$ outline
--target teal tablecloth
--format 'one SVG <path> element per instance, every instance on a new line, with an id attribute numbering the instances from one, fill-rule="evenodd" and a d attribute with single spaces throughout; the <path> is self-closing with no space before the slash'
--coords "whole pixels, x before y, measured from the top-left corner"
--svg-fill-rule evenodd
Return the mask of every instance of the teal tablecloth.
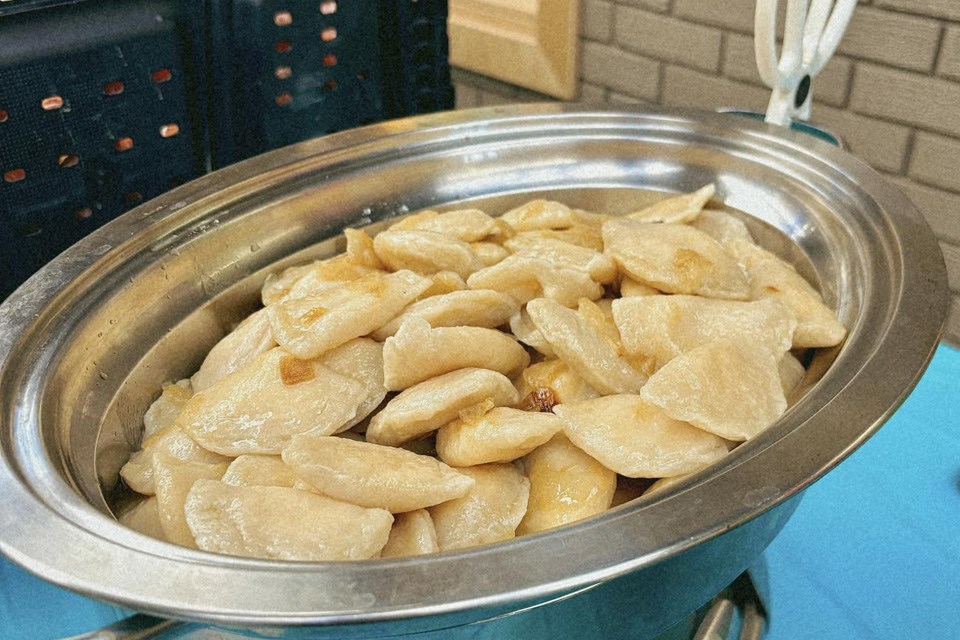
<path id="1" fill-rule="evenodd" d="M 884 427 L 856 453 L 807 491 L 796 513 L 765 554 L 770 578 L 772 621 L 767 640 L 947 640 L 960 637 L 960 351 L 943 345 L 913 394 Z M 43 640 L 87 631 L 120 619 L 123 611 L 63 591 L 32 577 L 0 558 L 0 640 Z"/>

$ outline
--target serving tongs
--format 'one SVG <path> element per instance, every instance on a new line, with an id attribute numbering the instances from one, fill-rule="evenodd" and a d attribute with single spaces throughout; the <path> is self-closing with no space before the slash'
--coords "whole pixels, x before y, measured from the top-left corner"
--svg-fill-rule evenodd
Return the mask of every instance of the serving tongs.
<path id="1" fill-rule="evenodd" d="M 857 5 L 857 0 L 792 0 L 787 1 L 782 50 L 779 60 L 777 55 L 776 31 L 778 0 L 757 0 L 755 16 L 755 55 L 760 76 L 764 83 L 773 90 L 764 119 L 769 123 L 790 127 L 794 120 L 808 121 L 811 115 L 812 93 L 812 80 L 823 68 L 835 52 Z"/>

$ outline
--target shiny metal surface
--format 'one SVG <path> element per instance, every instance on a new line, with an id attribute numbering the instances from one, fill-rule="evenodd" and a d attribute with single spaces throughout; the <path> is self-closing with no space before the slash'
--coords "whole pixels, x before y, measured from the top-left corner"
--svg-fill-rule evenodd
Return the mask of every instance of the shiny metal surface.
<path id="1" fill-rule="evenodd" d="M 636 615 L 650 620 L 635 636 L 662 630 L 700 605 L 747 567 L 785 523 L 801 491 L 854 450 L 900 405 L 923 371 L 940 336 L 946 311 L 946 274 L 937 243 L 920 215 L 901 193 L 856 159 L 810 137 L 719 114 L 598 112 L 559 104 L 477 110 L 397 121 L 303 143 L 219 171 L 139 207 L 80 242 L 27 282 L 0 307 L 0 496 L 0 552 L 31 571 L 68 588 L 153 614 L 236 626 L 283 627 L 285 635 L 344 638 L 431 632 L 507 614 L 584 589 L 584 597 L 625 575 L 641 593 L 655 594 Z M 337 250 L 340 229 L 454 201 L 508 202 L 559 189 L 571 205 L 623 211 L 650 190 L 687 191 L 713 179 L 724 202 L 778 230 L 763 240 L 812 276 L 851 333 L 843 347 L 815 358 L 802 396 L 779 422 L 721 462 L 668 494 L 619 507 L 600 517 L 508 543 L 427 557 L 352 563 L 282 563 L 218 556 L 162 543 L 121 527 L 110 517 L 107 501 L 119 467 L 137 444 L 140 419 L 163 381 L 188 375 L 231 323 L 253 308 L 261 279 L 273 268 Z"/>

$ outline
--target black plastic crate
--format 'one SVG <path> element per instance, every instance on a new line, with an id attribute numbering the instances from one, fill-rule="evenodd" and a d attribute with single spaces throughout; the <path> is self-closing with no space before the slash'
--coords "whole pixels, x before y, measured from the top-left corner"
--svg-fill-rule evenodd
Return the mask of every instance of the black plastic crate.
<path id="1" fill-rule="evenodd" d="M 201 83 L 203 40 L 193 36 L 203 24 L 203 11 L 189 11 L 190 4 L 169 2 L 126 2 L 57 7 L 4 17 L 0 22 L 0 274 L 4 295 L 48 260 L 94 228 L 143 201 L 202 173 L 206 164 Z"/>
<path id="2" fill-rule="evenodd" d="M 384 79 L 386 86 L 386 110 L 389 117 L 425 113 L 453 108 L 454 90 L 450 79 L 449 52 L 447 33 L 447 0 L 408 0 L 403 2 L 381 2 L 381 20 L 384 25 L 382 47 L 385 66 Z"/>
<path id="3" fill-rule="evenodd" d="M 447 57 L 445 0 L 402 0 L 375 2 L 356 0 L 8 0 L 0 4 L 0 297 L 4 297 L 30 274 L 89 231 L 141 202 L 199 174 L 277 147 L 383 119 L 453 108 L 453 91 Z"/>
<path id="4" fill-rule="evenodd" d="M 235 160 L 316 136 L 384 119 L 380 22 L 376 11 L 370 11 L 370 4 L 353 0 L 238 0 L 218 7 L 223 13 L 213 21 L 229 28 L 225 44 L 215 51 L 214 69 L 220 89 L 217 102 L 233 108 L 217 114 L 215 123 L 215 165 L 222 166 Z"/>

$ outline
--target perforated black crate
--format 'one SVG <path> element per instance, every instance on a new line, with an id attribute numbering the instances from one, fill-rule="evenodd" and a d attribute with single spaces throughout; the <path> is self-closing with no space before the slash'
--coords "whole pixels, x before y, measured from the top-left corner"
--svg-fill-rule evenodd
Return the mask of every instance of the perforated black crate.
<path id="1" fill-rule="evenodd" d="M 382 38 L 382 48 L 385 67 L 386 100 L 385 107 L 389 118 L 453 108 L 454 90 L 450 80 L 449 53 L 446 25 L 448 12 L 446 0 L 410 0 L 403 2 L 381 2 L 381 21 L 385 26 Z"/>
<path id="2" fill-rule="evenodd" d="M 218 102 L 233 108 L 219 114 L 214 125 L 216 133 L 215 164 L 221 166 L 237 159 L 327 133 L 384 119 L 380 19 L 370 2 L 323 0 L 237 0 L 217 7 L 223 13 L 214 20 L 216 24 L 230 27 L 225 45 L 216 49 L 214 69 L 219 89 Z"/>
<path id="3" fill-rule="evenodd" d="M 190 4 L 155 2 L 89 3 L 5 16 L 0 22 L 0 282 L 4 296 L 31 273 L 89 231 L 140 202 L 202 173 L 206 164 L 201 83 L 203 40 L 193 35 L 203 23 L 203 11 L 189 11 Z"/>
<path id="4" fill-rule="evenodd" d="M 199 174 L 287 144 L 388 118 L 453 108 L 453 93 L 447 57 L 445 0 L 206 0 L 5 0 L 0 5 L 0 295 L 4 297 L 35 270 L 86 233 L 133 206 Z"/>

